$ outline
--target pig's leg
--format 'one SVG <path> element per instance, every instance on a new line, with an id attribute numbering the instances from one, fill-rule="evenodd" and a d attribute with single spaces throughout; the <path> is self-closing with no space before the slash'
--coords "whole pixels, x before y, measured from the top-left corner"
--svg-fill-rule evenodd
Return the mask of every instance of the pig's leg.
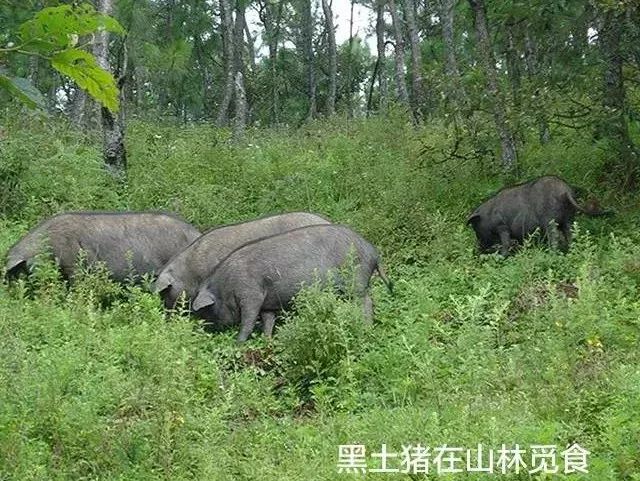
<path id="1" fill-rule="evenodd" d="M 371 297 L 367 291 L 363 297 L 363 304 L 364 320 L 366 325 L 372 325 L 373 321 L 373 302 Z"/>
<path id="2" fill-rule="evenodd" d="M 552 220 L 549 224 L 546 229 L 546 234 L 549 245 L 549 247 L 556 250 L 560 247 L 561 243 L 560 239 L 561 235 L 556 222 Z"/>
<path id="3" fill-rule="evenodd" d="M 241 329 L 237 339 L 238 342 L 245 342 L 252 333 L 260 313 L 260 310 L 264 297 L 260 299 L 255 299 L 251 301 L 246 301 L 241 304 Z"/>
<path id="4" fill-rule="evenodd" d="M 263 334 L 266 337 L 271 337 L 275 321 L 276 316 L 274 312 L 270 311 L 262 311 L 260 315 L 262 320 L 262 324 Z"/>
<path id="5" fill-rule="evenodd" d="M 562 251 L 567 252 L 569 248 L 571 242 L 572 236 L 571 228 L 571 224 L 572 223 L 566 222 L 562 224 L 561 229 L 563 236 L 563 242 Z"/>
<path id="6" fill-rule="evenodd" d="M 500 254 L 506 257 L 509 253 L 511 245 L 511 238 L 509 230 L 506 226 L 502 226 L 504 227 L 499 228 L 498 232 L 500 240 L 501 245 L 500 250 Z"/>

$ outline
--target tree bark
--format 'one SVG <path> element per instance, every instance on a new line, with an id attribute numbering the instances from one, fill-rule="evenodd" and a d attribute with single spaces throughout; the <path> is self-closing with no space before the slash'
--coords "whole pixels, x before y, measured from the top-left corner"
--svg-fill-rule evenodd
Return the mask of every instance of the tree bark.
<path id="1" fill-rule="evenodd" d="M 354 4 L 355 0 L 351 0 L 350 3 L 349 36 L 348 43 L 347 61 L 346 84 L 346 89 L 347 113 L 350 118 L 354 116 L 352 81 L 352 64 L 353 42 L 354 38 L 353 34 L 354 16 Z"/>
<path id="2" fill-rule="evenodd" d="M 441 0 L 440 11 L 445 62 L 444 69 L 448 80 L 447 85 L 447 97 L 456 113 L 463 107 L 464 99 L 464 93 L 461 85 L 455 47 L 455 35 L 454 28 L 456 0 Z"/>
<path id="3" fill-rule="evenodd" d="M 385 113 L 388 109 L 388 85 L 386 72 L 385 33 L 384 8 L 385 3 L 384 0 L 376 0 L 376 31 L 377 53 L 377 70 L 379 90 L 379 95 L 380 99 L 379 104 L 379 110 Z"/>
<path id="4" fill-rule="evenodd" d="M 279 102 L 279 96 L 280 92 L 279 85 L 279 75 L 277 66 L 278 44 L 280 33 L 280 27 L 284 2 L 279 0 L 275 10 L 268 0 L 258 1 L 259 9 L 259 16 L 264 28 L 264 34 L 269 52 L 269 62 L 270 84 L 271 99 L 270 110 L 271 123 L 276 125 L 280 123 Z"/>
<path id="5" fill-rule="evenodd" d="M 484 68 L 487 85 L 487 92 L 492 102 L 494 120 L 501 144 L 501 156 L 502 166 L 505 171 L 514 171 L 517 167 L 517 153 L 513 134 L 508 124 L 506 114 L 505 101 L 498 83 L 496 64 L 493 53 L 488 27 L 484 0 L 468 0 L 473 12 L 478 53 Z"/>
<path id="6" fill-rule="evenodd" d="M 595 14 L 593 5 L 589 2 L 584 2 L 584 9 L 579 17 L 575 20 L 573 32 L 572 31 L 573 39 L 572 44 L 575 49 L 577 55 L 581 55 L 586 52 L 590 48 L 589 41 L 589 29 L 592 25 Z"/>
<path id="7" fill-rule="evenodd" d="M 247 52 L 249 59 L 249 63 L 252 72 L 255 72 L 256 68 L 255 40 L 251 33 L 245 16 L 243 14 L 243 26 L 246 37 L 247 43 Z"/>
<path id="8" fill-rule="evenodd" d="M 603 94 L 603 103 L 605 115 L 601 129 L 609 138 L 612 142 L 614 150 L 610 167 L 622 167 L 624 177 L 623 184 L 628 190 L 636 187 L 638 180 L 638 152 L 630 136 L 626 116 L 626 103 L 624 81 L 622 69 L 623 61 L 621 46 L 622 29 L 625 21 L 625 14 L 612 8 L 603 13 L 603 21 L 600 33 L 601 50 L 605 63 Z"/>
<path id="9" fill-rule="evenodd" d="M 141 107 L 145 104 L 146 90 L 144 79 L 146 75 L 144 67 L 137 65 L 133 73 L 134 78 L 135 98 L 136 106 Z"/>
<path id="10" fill-rule="evenodd" d="M 316 99 L 316 94 L 317 86 L 316 82 L 315 63 L 313 48 L 313 21 L 311 9 L 311 0 L 302 0 L 302 29 L 304 48 L 305 61 L 307 69 L 307 90 L 309 106 L 308 108 L 307 119 L 310 120 L 315 118 L 317 114 Z"/>
<path id="11" fill-rule="evenodd" d="M 335 112 L 335 106 L 337 82 L 337 51 L 332 8 L 328 0 L 322 0 L 322 6 L 324 15 L 327 34 L 329 53 L 329 90 L 327 100 L 327 115 L 332 116 Z"/>
<path id="12" fill-rule="evenodd" d="M 233 47 L 234 53 L 234 66 L 233 70 L 234 80 L 234 98 L 235 104 L 234 127 L 236 134 L 242 134 L 247 122 L 247 111 L 248 107 L 247 103 L 245 81 L 246 74 L 245 69 L 246 65 L 245 61 L 244 34 L 244 29 L 246 24 L 244 0 L 236 0 L 236 15 L 235 22 Z"/>
<path id="13" fill-rule="evenodd" d="M 507 38 L 506 58 L 507 70 L 510 83 L 513 102 L 515 107 L 519 108 L 521 104 L 520 90 L 521 82 L 520 61 L 515 39 L 514 30 L 515 27 L 511 24 L 505 26 Z"/>
<path id="14" fill-rule="evenodd" d="M 216 122 L 218 126 L 225 126 L 228 122 L 228 113 L 232 98 L 234 89 L 234 67 L 235 63 L 234 56 L 233 39 L 234 35 L 233 28 L 233 17 L 230 0 L 220 0 L 221 31 L 222 37 L 225 78 L 224 82 L 223 95 L 220 104 Z"/>
<path id="15" fill-rule="evenodd" d="M 390 14 L 391 12 L 395 41 L 395 66 L 396 76 L 395 81 L 398 100 L 409 108 L 409 97 L 406 84 L 405 73 L 404 48 L 404 36 L 400 16 L 398 12 L 395 0 L 389 0 L 388 3 Z"/>
<path id="16" fill-rule="evenodd" d="M 422 118 L 422 112 L 424 104 L 424 97 L 422 73 L 422 63 L 420 47 L 420 42 L 415 17 L 415 0 L 403 0 L 404 12 L 406 20 L 411 53 L 411 105 L 414 117 L 417 121 Z"/>
<path id="17" fill-rule="evenodd" d="M 123 86 L 126 75 L 126 65 L 127 57 L 125 45 L 123 44 L 122 52 L 119 57 L 118 68 L 115 74 L 119 91 L 120 101 L 120 110 L 115 114 L 104 107 L 101 108 L 101 113 L 103 136 L 103 156 L 107 170 L 118 180 L 125 180 L 127 163 L 126 151 L 124 140 L 125 124 Z M 94 46 L 94 53 L 100 66 L 107 71 L 112 71 L 109 59 L 109 33 L 103 30 L 96 34 Z M 111 15 L 113 8 L 113 0 L 98 0 L 97 9 L 101 14 Z"/>
<path id="18" fill-rule="evenodd" d="M 96 130 L 101 128 L 101 116 L 99 104 L 90 97 L 87 92 L 77 86 L 73 88 L 72 95 L 69 95 L 68 114 L 74 126 L 81 130 Z M 85 44 L 91 42 L 91 37 L 86 36 L 79 39 L 79 44 Z M 96 45 L 94 41 L 93 49 L 94 55 L 96 52 Z"/>
<path id="19" fill-rule="evenodd" d="M 79 129 L 83 129 L 87 127 L 87 95 L 85 91 L 76 87 L 70 100 L 69 109 L 69 115 L 74 126 Z"/>
<path id="20" fill-rule="evenodd" d="M 237 141 L 243 137 L 246 125 L 246 120 L 247 106 L 243 75 L 241 70 L 238 70 L 235 75 L 235 106 L 234 129 L 234 137 Z"/>
<path id="21" fill-rule="evenodd" d="M 538 53 L 534 42 L 528 32 L 525 35 L 525 64 L 528 75 L 532 82 L 536 84 L 541 81 L 538 78 L 539 73 L 538 60 Z M 549 142 L 551 137 L 547 116 L 543 105 L 538 102 L 535 106 L 536 115 L 539 129 L 539 142 L 543 145 Z M 534 94 L 535 98 L 539 98 L 539 90 L 537 87 Z"/>

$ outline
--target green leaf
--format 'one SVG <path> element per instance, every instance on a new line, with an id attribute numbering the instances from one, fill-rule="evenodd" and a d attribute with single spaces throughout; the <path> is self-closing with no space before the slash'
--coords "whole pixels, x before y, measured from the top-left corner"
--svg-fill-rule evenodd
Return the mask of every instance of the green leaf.
<path id="1" fill-rule="evenodd" d="M 41 52 L 51 52 L 69 47 L 73 47 L 79 36 L 87 35 L 104 30 L 119 34 L 125 33 L 123 27 L 112 17 L 99 13 L 89 4 L 83 4 L 79 6 L 65 5 L 46 8 L 40 11 L 30 20 L 22 24 L 20 28 L 20 37 L 27 46 Z"/>
<path id="2" fill-rule="evenodd" d="M 8 91 L 16 98 L 31 108 L 35 108 L 44 109 L 45 105 L 45 99 L 41 93 L 28 79 L 6 75 L 6 71 L 2 69 L 0 72 L 0 87 Z"/>
<path id="3" fill-rule="evenodd" d="M 55 69 L 74 80 L 80 88 L 86 90 L 89 94 L 112 112 L 117 112 L 119 108 L 119 94 L 115 80 L 111 74 L 99 66 L 94 56 L 87 52 L 79 49 L 68 49 L 54 55 L 51 59 L 51 64 Z"/>

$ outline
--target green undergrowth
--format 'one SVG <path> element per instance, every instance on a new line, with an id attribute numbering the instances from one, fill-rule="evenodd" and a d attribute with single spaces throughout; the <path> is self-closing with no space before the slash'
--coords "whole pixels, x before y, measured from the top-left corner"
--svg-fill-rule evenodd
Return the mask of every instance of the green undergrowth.
<path id="1" fill-rule="evenodd" d="M 41 218 L 64 209 L 168 209 L 204 228 L 286 210 L 311 210 L 352 226 L 379 247 L 396 291 L 391 296 L 380 280 L 374 280 L 375 323 L 366 328 L 359 304 L 313 286 L 299 294 L 292 310 L 278 319 L 273 341 L 258 334 L 241 347 L 235 344 L 236 329 L 214 335 L 205 333 L 195 319 L 163 312 L 160 300 L 143 286 L 113 285 L 102 271 L 88 271 L 72 286 L 66 286 L 52 265 L 42 263 L 30 279 L 0 289 L 0 480 L 105 479 L 305 480 L 356 479 L 355 474 L 337 474 L 338 445 L 366 444 L 368 455 L 386 446 L 397 453 L 406 445 L 477 447 L 552 444 L 560 451 L 573 442 L 589 450 L 589 474 L 495 474 L 499 479 L 637 480 L 640 469 L 640 356 L 637 344 L 640 327 L 640 235 L 636 229 L 637 202 L 598 182 L 603 153 L 585 139 L 568 140 L 559 131 L 550 145 L 525 144 L 522 156 L 522 178 L 553 172 L 595 194 L 619 213 L 612 219 L 578 218 L 573 246 L 566 255 L 530 244 L 509 259 L 475 254 L 473 233 L 463 224 L 468 212 L 504 182 L 484 158 L 446 158 L 452 142 L 448 130 L 439 124 L 415 130 L 402 116 L 385 119 L 322 121 L 295 131 L 253 131 L 241 145 L 230 144 L 228 133 L 205 126 L 176 126 L 133 123 L 128 134 L 129 167 L 127 187 L 118 186 L 102 171 L 95 140 L 76 136 L 61 124 L 10 119 L 0 174 L 5 186 L 0 222 L 1 253 Z M 488 479 L 482 474 L 418 475 L 370 473 L 370 479 Z M 370 469 L 380 461 L 367 457 Z"/>

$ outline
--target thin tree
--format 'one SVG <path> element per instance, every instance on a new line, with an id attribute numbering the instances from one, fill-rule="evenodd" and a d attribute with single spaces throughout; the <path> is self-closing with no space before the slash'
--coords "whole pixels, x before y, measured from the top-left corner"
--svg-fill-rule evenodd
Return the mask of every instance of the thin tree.
<path id="1" fill-rule="evenodd" d="M 228 113 L 234 90 L 234 68 L 235 64 L 234 57 L 234 38 L 233 17 L 230 0 L 220 0 L 221 33 L 223 48 L 224 72 L 224 79 L 223 95 L 220 104 L 216 122 L 220 126 L 225 126 L 228 122 Z"/>
<path id="2" fill-rule="evenodd" d="M 87 127 L 87 104 L 89 104 L 87 95 L 85 91 L 79 88 L 75 88 L 72 95 L 68 109 L 71 120 L 76 127 L 81 129 Z"/>
<path id="3" fill-rule="evenodd" d="M 457 62 L 455 46 L 456 46 L 454 29 L 456 0 L 441 0 L 440 9 L 440 15 L 442 27 L 442 35 L 444 51 L 444 68 L 447 80 L 447 96 L 453 105 L 454 110 L 458 111 L 462 107 L 461 103 L 464 98 L 464 93 L 460 81 L 460 75 Z"/>
<path id="4" fill-rule="evenodd" d="M 329 0 L 322 0 L 322 5 L 328 42 L 329 68 L 329 90 L 327 98 L 327 115 L 332 116 L 335 112 L 335 106 L 337 82 L 337 53 L 335 31 L 332 8 Z"/>
<path id="5" fill-rule="evenodd" d="M 234 119 L 234 137 L 239 138 L 243 135 L 247 120 L 247 107 L 245 83 L 244 38 L 244 31 L 246 23 L 245 14 L 245 0 L 236 0 L 236 11 L 233 41 L 234 60 L 233 62 L 235 112 Z"/>
<path id="6" fill-rule="evenodd" d="M 407 25 L 409 44 L 410 42 L 411 60 L 411 105 L 414 117 L 418 120 L 422 118 L 422 110 L 424 103 L 423 81 L 422 74 L 422 63 L 420 47 L 420 40 L 415 18 L 415 13 L 416 5 L 415 0 L 402 0 L 404 9 L 404 13 Z"/>
<path id="7" fill-rule="evenodd" d="M 536 46 L 532 37 L 527 30 L 525 34 L 525 66 L 528 77 L 534 82 L 538 81 L 537 77 L 539 73 L 539 69 L 538 54 Z M 538 123 L 539 133 L 539 142 L 544 145 L 550 141 L 551 137 L 547 115 L 543 106 L 538 102 L 535 115 Z M 534 91 L 535 98 L 539 96 L 539 88 Z"/>
<path id="8" fill-rule="evenodd" d="M 251 32 L 245 15 L 243 15 L 243 26 L 246 38 L 247 51 L 248 59 L 248 63 L 250 66 L 253 73 L 256 69 L 256 60 L 255 43 L 255 39 Z"/>
<path id="9" fill-rule="evenodd" d="M 264 28 L 264 35 L 268 44 L 269 56 L 270 90 L 271 95 L 270 112 L 271 122 L 278 125 L 280 121 L 280 108 L 279 104 L 280 94 L 278 64 L 277 58 L 278 54 L 278 43 L 280 36 L 281 24 L 284 2 L 283 0 L 278 0 L 276 7 L 268 0 L 258 0 L 258 14 Z"/>
<path id="10" fill-rule="evenodd" d="M 116 78 L 120 94 L 120 110 L 116 115 L 105 107 L 101 107 L 101 114 L 103 138 L 103 156 L 107 170 L 117 179 L 124 180 L 126 175 L 127 158 L 124 140 L 125 126 L 123 87 L 126 71 L 127 56 L 126 51 L 126 38 L 122 44 L 121 54 L 119 58 L 118 67 L 114 73 Z M 100 66 L 107 71 L 112 71 L 109 59 L 109 32 L 102 30 L 96 34 L 94 46 L 94 54 Z M 113 8 L 113 0 L 98 0 L 97 9 L 101 14 L 111 15 Z"/>
<path id="11" fill-rule="evenodd" d="M 306 67 L 307 67 L 307 92 L 309 105 L 307 115 L 307 119 L 311 119 L 315 118 L 317 113 L 316 100 L 316 94 L 317 88 L 315 66 L 315 58 L 313 48 L 313 37 L 314 25 L 311 7 L 311 0 L 302 0 L 302 36 Z"/>
<path id="12" fill-rule="evenodd" d="M 397 95 L 399 101 L 408 107 L 409 105 L 409 97 L 406 84 L 405 73 L 404 48 L 404 34 L 402 26 L 402 22 L 396 5 L 395 0 L 388 0 L 388 6 L 392 19 L 395 42 L 395 68 L 396 74 L 395 79 Z"/>
<path id="13" fill-rule="evenodd" d="M 352 80 L 353 75 L 352 70 L 352 60 L 354 37 L 353 31 L 354 21 L 354 6 L 355 0 L 350 0 L 350 8 L 349 33 L 347 59 L 346 85 L 347 105 L 347 112 L 349 117 L 353 117 L 354 113 L 353 101 Z"/>
<path id="14" fill-rule="evenodd" d="M 520 93 L 521 89 L 521 79 L 520 54 L 517 47 L 516 40 L 515 26 L 513 20 L 509 20 L 505 25 L 506 37 L 507 41 L 505 55 L 508 77 L 510 82 L 511 90 L 511 96 L 514 106 L 519 109 L 521 105 L 521 97 Z"/>
<path id="15" fill-rule="evenodd" d="M 379 90 L 379 95 L 380 99 L 379 104 L 379 108 L 382 112 L 386 112 L 388 107 L 388 87 L 386 67 L 386 55 L 385 50 L 386 46 L 385 37 L 385 31 L 384 10 L 385 0 L 376 0 L 375 9 L 376 7 L 376 34 L 377 56 L 377 70 Z"/>
<path id="16" fill-rule="evenodd" d="M 612 167 L 619 161 L 623 171 L 625 188 L 632 189 L 638 184 L 638 152 L 630 135 L 626 115 L 626 104 L 623 71 L 623 57 L 621 49 L 622 30 L 625 23 L 625 13 L 623 9 L 618 10 L 614 7 L 610 7 L 602 13 L 602 25 L 600 33 L 600 46 L 605 65 L 603 91 L 603 103 L 605 111 L 605 120 L 600 128 L 611 138 L 614 153 Z"/>
<path id="17" fill-rule="evenodd" d="M 486 11 L 484 0 L 469 0 L 474 17 L 477 50 L 483 66 L 487 84 L 487 92 L 492 104 L 494 121 L 500 139 L 502 168 L 506 171 L 512 171 L 517 168 L 517 153 L 513 135 L 507 121 L 505 101 L 498 83 L 496 64 L 487 24 Z"/>
<path id="18" fill-rule="evenodd" d="M 238 70 L 235 75 L 235 106 L 234 129 L 234 138 L 237 140 L 242 138 L 246 127 L 247 105 L 243 74 L 241 70 Z"/>

